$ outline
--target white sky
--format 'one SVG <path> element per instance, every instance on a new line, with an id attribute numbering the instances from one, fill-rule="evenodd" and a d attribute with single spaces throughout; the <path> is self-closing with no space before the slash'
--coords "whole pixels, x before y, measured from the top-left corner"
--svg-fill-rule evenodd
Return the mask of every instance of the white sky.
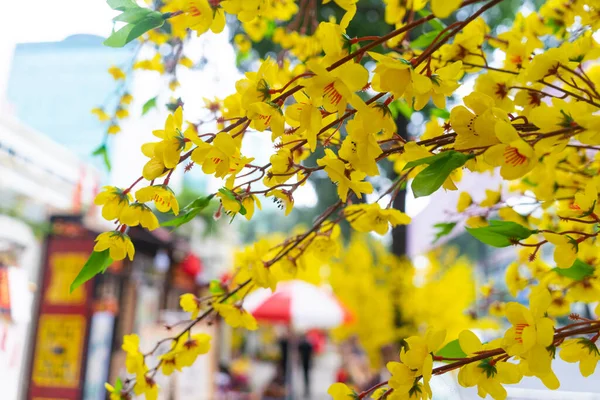
<path id="1" fill-rule="evenodd" d="M 59 41 L 72 34 L 83 33 L 108 36 L 112 28 L 112 18 L 118 13 L 110 9 L 104 0 L 32 0 L 20 1 L 7 1 L 3 6 L 3 14 L 8 17 L 3 19 L 2 28 L 16 43 L 48 41 Z M 8 36 L 2 35 L 3 39 Z"/>

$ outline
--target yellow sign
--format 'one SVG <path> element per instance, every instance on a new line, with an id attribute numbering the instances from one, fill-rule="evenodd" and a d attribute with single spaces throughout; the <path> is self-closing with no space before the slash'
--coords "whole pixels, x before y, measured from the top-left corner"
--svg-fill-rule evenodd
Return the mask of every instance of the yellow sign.
<path id="1" fill-rule="evenodd" d="M 37 386 L 46 387 L 57 387 L 74 388 L 78 387 L 80 378 L 80 365 L 83 349 L 83 343 L 86 326 L 86 321 L 83 316 L 75 315 L 65 315 L 45 314 L 40 317 L 32 377 Z"/>
<path id="2" fill-rule="evenodd" d="M 66 253 L 53 253 L 50 258 L 49 268 L 50 272 L 49 277 L 49 285 L 45 295 L 47 304 L 56 304 L 75 305 L 84 304 L 86 297 L 85 287 L 82 285 L 70 294 L 70 286 L 87 260 L 88 253 L 76 252 L 70 252 Z"/>

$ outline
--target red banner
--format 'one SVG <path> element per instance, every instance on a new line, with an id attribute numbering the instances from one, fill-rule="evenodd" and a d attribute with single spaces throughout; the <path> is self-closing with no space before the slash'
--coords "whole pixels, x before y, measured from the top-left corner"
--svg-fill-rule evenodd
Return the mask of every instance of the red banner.
<path id="1" fill-rule="evenodd" d="M 46 243 L 46 251 L 41 276 L 38 315 L 33 317 L 37 323 L 33 356 L 30 367 L 31 375 L 28 400 L 81 400 L 83 376 L 93 294 L 92 282 L 88 282 L 70 294 L 69 286 L 84 264 L 93 248 L 95 235 L 83 227 L 78 217 L 54 217 L 51 222 L 52 229 Z"/>

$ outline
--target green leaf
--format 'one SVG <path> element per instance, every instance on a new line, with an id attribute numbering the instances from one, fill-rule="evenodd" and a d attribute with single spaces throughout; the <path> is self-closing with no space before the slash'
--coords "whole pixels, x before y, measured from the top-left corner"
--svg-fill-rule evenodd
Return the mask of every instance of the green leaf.
<path id="1" fill-rule="evenodd" d="M 467 357 L 466 353 L 461 349 L 458 338 L 447 344 L 434 355 L 447 358 L 463 358 Z M 447 362 L 452 362 L 451 360 Z"/>
<path id="2" fill-rule="evenodd" d="M 431 115 L 442 119 L 447 120 L 450 118 L 450 113 L 448 110 L 444 109 L 437 108 L 433 108 L 430 112 Z"/>
<path id="3" fill-rule="evenodd" d="M 454 170 L 463 166 L 472 156 L 453 151 L 440 153 L 440 154 L 449 153 L 449 155 L 441 156 L 436 154 L 437 159 L 432 162 L 415 177 L 411 185 L 415 198 L 430 195 L 439 189 L 448 177 Z"/>
<path id="4" fill-rule="evenodd" d="M 435 18 L 429 21 L 428 20 L 428 24 L 436 30 L 440 31 L 447 27 L 446 26 L 440 19 Z M 423 10 L 418 11 L 418 13 L 421 17 L 425 17 L 430 16 L 431 12 L 425 9 L 421 9 Z"/>
<path id="5" fill-rule="evenodd" d="M 410 119 L 411 116 L 414 111 L 405 101 L 395 100 L 388 105 L 388 107 L 394 118 L 397 118 L 398 115 L 401 114 L 407 119 Z"/>
<path id="6" fill-rule="evenodd" d="M 102 156 L 105 166 L 109 172 L 110 170 L 111 172 L 111 165 L 110 160 L 108 154 L 108 150 L 106 146 L 106 144 L 103 144 L 95 150 L 94 150 L 92 154 L 96 156 Z"/>
<path id="7" fill-rule="evenodd" d="M 509 221 L 491 220 L 489 226 L 477 228 L 466 228 L 467 231 L 478 240 L 493 247 L 507 247 L 513 244 L 515 240 L 522 240 L 527 238 L 535 232 L 519 224 Z"/>
<path id="8" fill-rule="evenodd" d="M 145 102 L 142 108 L 142 115 L 144 115 L 152 109 L 156 107 L 157 103 L 157 96 L 154 97 Z"/>
<path id="9" fill-rule="evenodd" d="M 135 1 L 136 0 L 107 0 L 107 3 L 112 9 L 120 11 L 124 11 L 128 9 L 139 8 L 140 8 Z"/>
<path id="10" fill-rule="evenodd" d="M 193 219 L 205 208 L 209 205 L 214 195 L 209 195 L 211 196 L 201 197 L 195 200 L 183 209 L 186 211 L 175 218 L 165 222 L 161 223 L 161 226 L 166 227 L 171 227 L 176 228 L 189 222 Z"/>
<path id="11" fill-rule="evenodd" d="M 209 291 L 211 294 L 216 295 L 221 294 L 225 292 L 221 284 L 221 283 L 218 279 L 214 279 L 210 281 L 209 287 Z"/>
<path id="12" fill-rule="evenodd" d="M 577 258 L 573 265 L 569 268 L 554 268 L 553 271 L 562 276 L 578 281 L 580 281 L 594 274 L 596 268 L 578 259 Z"/>
<path id="13" fill-rule="evenodd" d="M 427 48 L 440 33 L 442 29 L 432 31 L 428 32 L 421 35 L 416 39 L 410 43 L 410 47 L 413 48 L 419 49 L 423 49 Z"/>
<path id="14" fill-rule="evenodd" d="M 70 291 L 71 293 L 77 288 L 98 274 L 103 272 L 110 266 L 113 261 L 109 254 L 109 250 L 107 249 L 99 253 L 94 250 L 70 286 Z"/>
<path id="15" fill-rule="evenodd" d="M 214 196 L 214 194 L 212 194 L 208 196 L 199 197 L 187 205 L 187 206 L 183 208 L 187 210 L 191 209 L 195 209 L 198 208 L 203 209 L 207 207 Z"/>
<path id="16" fill-rule="evenodd" d="M 128 24 L 112 34 L 104 41 L 104 45 L 117 48 L 125 46 L 128 43 L 142 35 L 148 31 L 162 26 L 165 21 L 162 14 L 160 12 L 152 11 L 143 18 L 135 23 Z"/>
<path id="17" fill-rule="evenodd" d="M 444 236 L 448 235 L 456 225 L 458 223 L 454 222 L 450 222 L 446 223 L 438 223 L 434 225 L 434 228 L 437 228 L 438 231 L 437 231 L 434 239 L 432 243 L 436 243 L 438 240 Z"/>
<path id="18" fill-rule="evenodd" d="M 141 21 L 147 17 L 155 11 L 147 8 L 143 8 L 139 7 L 140 8 L 133 8 L 125 10 L 124 12 L 113 19 L 113 21 L 119 21 L 128 23 L 135 24 Z"/>
<path id="19" fill-rule="evenodd" d="M 238 199 L 236 197 L 234 193 L 234 192 L 227 188 L 220 188 L 218 192 L 224 195 L 229 199 L 234 201 Z"/>

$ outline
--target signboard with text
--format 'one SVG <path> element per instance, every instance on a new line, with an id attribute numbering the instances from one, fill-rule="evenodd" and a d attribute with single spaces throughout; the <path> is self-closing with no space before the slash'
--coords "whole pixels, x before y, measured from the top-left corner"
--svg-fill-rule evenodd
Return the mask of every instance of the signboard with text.
<path id="1" fill-rule="evenodd" d="M 87 259 L 94 246 L 94 235 L 83 227 L 79 217 L 53 217 L 51 221 L 51 232 L 47 238 L 40 283 L 40 289 L 34 350 L 30 366 L 31 374 L 28 395 L 28 400 L 80 400 L 82 396 L 82 388 L 85 369 L 85 359 L 93 296 L 92 283 L 88 282 L 77 289 L 73 293 L 69 293 L 69 286 Z"/>

